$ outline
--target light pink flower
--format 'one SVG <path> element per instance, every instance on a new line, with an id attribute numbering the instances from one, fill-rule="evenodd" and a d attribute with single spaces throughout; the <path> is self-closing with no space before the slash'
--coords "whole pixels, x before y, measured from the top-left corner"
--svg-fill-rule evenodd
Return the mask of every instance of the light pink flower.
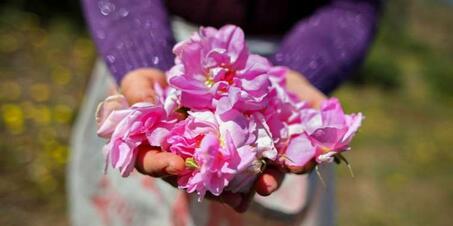
<path id="1" fill-rule="evenodd" d="M 273 131 L 275 144 L 278 150 L 279 155 L 277 163 L 287 166 L 303 166 L 311 160 L 313 159 L 316 153 L 316 148 L 313 144 L 308 134 L 304 130 L 304 121 L 300 120 L 300 118 L 292 118 L 291 115 L 300 117 L 300 112 L 290 111 L 281 113 L 281 115 L 271 115 L 268 122 Z M 282 115 L 287 115 L 286 118 L 278 118 Z"/>
<path id="2" fill-rule="evenodd" d="M 328 162 L 332 162 L 335 154 L 347 150 L 350 142 L 360 126 L 363 117 L 361 113 L 348 115 L 344 113 L 339 102 L 335 97 L 324 101 L 321 106 L 320 110 L 313 109 L 304 102 L 291 102 L 283 101 L 281 97 L 277 113 L 267 115 L 269 124 L 272 129 L 274 137 L 277 137 L 282 140 L 276 140 L 276 144 L 284 144 L 279 146 L 280 163 L 289 166 L 302 166 L 314 159 L 319 163 Z M 287 114 L 283 114 L 285 107 L 288 111 Z M 289 103 L 286 107 L 281 103 Z"/>
<path id="3" fill-rule="evenodd" d="M 304 166 L 313 159 L 316 153 L 316 147 L 312 143 L 307 134 L 303 132 L 303 133 L 296 135 L 292 136 L 286 148 L 281 155 L 280 159 L 285 166 Z"/>
<path id="4" fill-rule="evenodd" d="M 154 105 L 147 103 L 138 103 L 129 108 L 112 111 L 103 122 L 98 130 L 98 134 L 102 134 L 109 135 L 109 141 L 104 147 L 107 164 L 111 164 L 113 168 L 119 169 L 122 176 L 127 176 L 133 170 L 136 157 L 137 147 L 143 143 L 148 143 L 152 146 L 159 146 L 170 130 L 176 122 L 176 120 L 168 117 L 162 106 L 158 105 Z"/>
<path id="5" fill-rule="evenodd" d="M 248 121 L 243 115 L 237 114 L 231 116 L 232 118 L 221 119 L 213 113 L 209 111 L 202 112 L 189 112 L 188 118 L 178 123 L 171 131 L 167 137 L 165 142 L 164 149 L 185 158 L 187 168 L 183 174 L 178 178 L 178 186 L 190 193 L 196 191 L 201 201 L 207 190 L 215 195 L 219 195 L 225 189 L 236 174 L 241 172 L 251 166 L 256 157 L 256 151 L 247 143 L 251 141 L 248 137 Z M 242 134 L 247 137 L 233 136 L 231 134 Z"/>
<path id="6" fill-rule="evenodd" d="M 120 120 L 124 118 L 128 111 L 126 110 L 129 106 L 126 99 L 123 95 L 114 95 L 108 97 L 97 106 L 96 115 L 96 121 L 98 129 L 96 134 L 100 137 L 105 138 L 110 138 L 115 128 L 116 124 L 118 124 Z M 112 112 L 116 111 L 114 117 L 109 117 Z"/>
<path id="7" fill-rule="evenodd" d="M 266 74 L 270 67 L 270 63 L 264 58 L 257 55 L 249 54 L 244 38 L 244 34 L 240 28 L 232 25 L 228 25 L 217 30 L 213 28 L 201 28 L 199 32 L 193 35 L 191 39 L 180 43 L 175 46 L 173 51 L 176 55 L 175 65 L 168 73 L 168 78 L 169 84 L 181 91 L 180 101 L 183 106 L 195 109 L 214 109 L 221 106 L 222 111 L 227 111 L 234 107 L 242 111 L 253 110 L 258 110 L 264 108 L 266 104 L 270 86 L 269 76 Z"/>
<path id="8" fill-rule="evenodd" d="M 334 153 L 338 153 L 349 149 L 349 144 L 361 125 L 363 118 L 361 113 L 348 115 L 344 113 L 340 103 L 337 98 L 331 98 L 322 103 L 319 114 L 314 114 L 307 118 L 305 125 L 305 129 L 310 138 L 310 139 L 317 148 L 316 155 L 316 160 L 318 163 L 325 162 L 332 162 Z"/>
<path id="9" fill-rule="evenodd" d="M 316 149 L 312 144 L 304 130 L 304 120 L 302 117 L 307 110 L 311 110 L 317 112 L 308 105 L 307 102 L 301 101 L 297 96 L 286 89 L 286 68 L 274 67 L 272 72 L 270 72 L 273 91 L 267 108 L 262 112 L 265 119 L 263 124 L 267 126 L 272 138 L 274 146 L 277 150 L 279 156 L 275 159 L 277 163 L 287 166 L 303 166 L 314 157 Z"/>

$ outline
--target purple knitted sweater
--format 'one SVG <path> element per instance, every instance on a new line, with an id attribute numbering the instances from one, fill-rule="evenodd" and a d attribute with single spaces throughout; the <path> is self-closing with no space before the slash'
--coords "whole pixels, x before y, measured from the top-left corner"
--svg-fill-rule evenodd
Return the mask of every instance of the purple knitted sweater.
<path id="1" fill-rule="evenodd" d="M 171 50 L 175 42 L 170 28 L 169 17 L 172 13 L 181 16 L 190 21 L 204 25 L 220 26 L 229 22 L 243 27 L 247 35 L 252 34 L 281 35 L 282 41 L 278 50 L 269 58 L 275 65 L 284 65 L 305 75 L 309 81 L 322 91 L 326 93 L 330 92 L 348 76 L 360 63 L 365 55 L 374 35 L 380 7 L 380 0 L 332 0 L 328 1 L 312 0 L 291 1 L 286 0 L 206 0 L 180 1 L 174 0 L 82 0 L 87 21 L 98 50 L 106 62 L 110 70 L 119 82 L 128 71 L 143 67 L 154 67 L 164 70 L 169 69 L 173 64 L 173 56 Z"/>

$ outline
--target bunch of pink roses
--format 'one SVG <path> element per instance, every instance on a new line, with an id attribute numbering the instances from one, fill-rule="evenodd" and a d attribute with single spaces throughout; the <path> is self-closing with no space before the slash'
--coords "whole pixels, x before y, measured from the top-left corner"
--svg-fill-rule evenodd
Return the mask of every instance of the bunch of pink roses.
<path id="1" fill-rule="evenodd" d="M 119 169 L 123 176 L 127 176 L 134 168 L 138 147 L 144 144 L 161 147 L 162 151 L 173 153 L 185 159 L 186 169 L 178 178 L 178 186 L 190 193 L 196 192 L 201 200 L 207 191 L 217 196 L 226 190 L 234 192 L 244 192 L 248 190 L 257 176 L 267 164 L 275 164 L 284 168 L 303 166 L 313 160 L 319 164 L 341 159 L 340 152 L 348 150 L 350 141 L 360 126 L 363 117 L 361 113 L 348 115 L 344 113 L 338 100 L 334 98 L 324 101 L 319 109 L 315 109 L 286 89 L 286 68 L 272 66 L 268 60 L 258 55 L 250 54 L 244 39 L 244 33 L 239 27 L 228 25 L 217 30 L 210 27 L 202 28 L 189 39 L 174 46 L 175 64 L 167 73 L 169 87 L 164 89 L 156 84 L 155 89 L 159 99 L 156 103 L 137 103 L 130 107 L 122 96 L 113 96 L 106 99 L 100 106 L 98 135 L 108 139 L 105 149 L 107 165 Z"/>

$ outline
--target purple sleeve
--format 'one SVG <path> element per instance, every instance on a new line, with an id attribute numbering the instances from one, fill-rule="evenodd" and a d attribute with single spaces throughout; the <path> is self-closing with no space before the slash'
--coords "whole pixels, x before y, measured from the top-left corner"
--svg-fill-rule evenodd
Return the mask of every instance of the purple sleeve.
<path id="1" fill-rule="evenodd" d="M 174 43 L 173 36 L 170 27 L 167 12 L 162 0 L 82 0 L 86 19 L 90 28 L 92 36 L 98 50 L 103 57 L 114 77 L 119 82 L 126 73 L 131 70 L 143 67 L 153 67 L 166 70 L 173 64 L 173 58 L 171 50 Z"/>
<path id="2" fill-rule="evenodd" d="M 380 1 L 376 0 L 333 0 L 328 4 L 319 9 L 311 16 L 301 21 L 285 36 L 279 49 L 271 59 L 275 64 L 288 66 L 290 68 L 303 74 L 312 84 L 325 93 L 329 93 L 343 81 L 362 61 L 374 36 L 380 7 Z"/>

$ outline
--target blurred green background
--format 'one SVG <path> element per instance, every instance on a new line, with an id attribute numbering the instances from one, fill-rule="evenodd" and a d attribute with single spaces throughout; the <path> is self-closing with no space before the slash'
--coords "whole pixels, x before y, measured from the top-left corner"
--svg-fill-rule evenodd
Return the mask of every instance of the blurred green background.
<path id="1" fill-rule="evenodd" d="M 387 4 L 376 41 L 367 60 L 351 81 L 346 84 L 335 93 L 343 102 L 348 112 L 363 111 L 367 117 L 361 132 L 354 141 L 353 148 L 347 155 L 353 166 L 357 177 L 351 179 L 346 169 L 340 166 L 337 171 L 338 224 L 347 226 L 364 225 L 405 225 L 409 226 L 442 225 L 453 225 L 453 149 L 453 12 L 453 2 L 445 0 L 390 0 Z M 68 225 L 65 194 L 65 170 L 68 152 L 68 139 L 82 99 L 96 55 L 93 45 L 84 27 L 78 1 L 7 0 L 0 3 L 0 164 L 0 225 Z"/>

